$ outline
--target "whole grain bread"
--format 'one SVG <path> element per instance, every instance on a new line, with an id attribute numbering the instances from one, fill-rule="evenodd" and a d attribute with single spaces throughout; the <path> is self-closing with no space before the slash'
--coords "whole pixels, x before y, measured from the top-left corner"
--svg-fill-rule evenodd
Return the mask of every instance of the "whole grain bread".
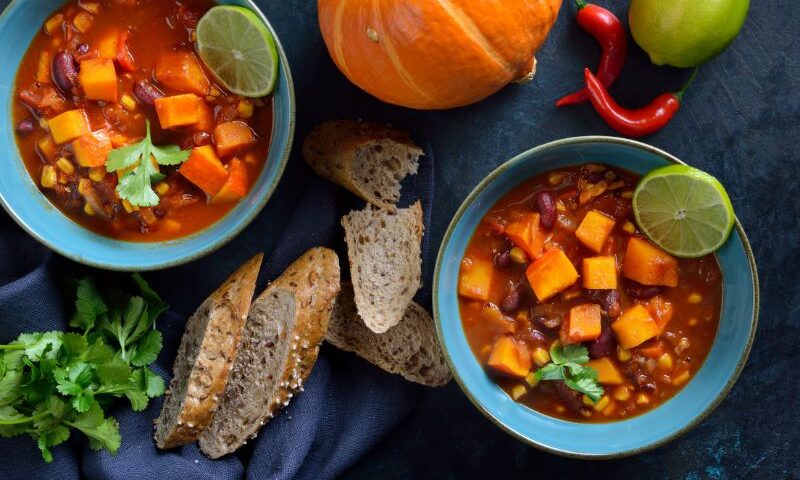
<path id="1" fill-rule="evenodd" d="M 399 323 L 421 284 L 421 242 L 424 228 L 422 206 L 418 202 L 411 207 L 392 212 L 368 206 L 364 211 L 353 211 L 342 219 L 346 240 L 355 300 L 359 315 L 373 332 L 382 333 Z"/>
<path id="2" fill-rule="evenodd" d="M 352 352 L 388 372 L 400 375 L 410 381 L 433 387 L 446 385 L 451 379 L 452 375 L 437 339 L 433 320 L 425 309 L 414 302 L 409 305 L 401 322 L 384 333 L 376 334 L 366 327 L 358 315 L 353 295 L 352 284 L 342 283 L 342 290 L 337 298 L 325 340 L 341 349 Z"/>
<path id="3" fill-rule="evenodd" d="M 316 361 L 320 344 L 325 336 L 335 299 L 340 289 L 340 271 L 338 257 L 334 251 L 323 248 L 314 248 L 298 259 L 254 301 L 243 333 L 238 353 L 227 387 L 221 398 L 221 403 L 210 425 L 200 436 L 200 450 L 211 458 L 218 458 L 234 451 L 256 435 L 258 431 L 278 411 L 289 404 L 291 399 L 302 387 Z"/>
<path id="4" fill-rule="evenodd" d="M 173 368 L 173 377 L 160 415 L 156 421 L 154 438 L 158 447 L 164 449 L 171 448 L 194 441 L 208 424 L 219 405 L 219 401 L 228 381 L 230 371 L 235 359 L 241 335 L 254 293 L 255 286 L 263 255 L 259 254 L 243 265 L 201 305 L 187 323 Z"/>
<path id="5" fill-rule="evenodd" d="M 345 188 L 377 207 L 392 210 L 400 197 L 400 182 L 408 175 L 417 173 L 419 157 L 425 154 L 413 141 L 407 133 L 397 129 L 373 122 L 347 120 L 325 122 L 314 129 L 305 140 L 303 148 L 304 157 L 310 166 L 321 176 Z"/>

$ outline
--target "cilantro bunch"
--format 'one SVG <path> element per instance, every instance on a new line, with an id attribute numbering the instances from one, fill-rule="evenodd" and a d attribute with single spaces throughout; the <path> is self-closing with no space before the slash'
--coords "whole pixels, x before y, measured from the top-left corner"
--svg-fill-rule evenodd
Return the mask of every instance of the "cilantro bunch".
<path id="1" fill-rule="evenodd" d="M 93 450 L 105 449 L 114 453 L 120 448 L 121 438 L 117 421 L 104 413 L 116 398 L 126 397 L 134 411 L 144 411 L 150 399 L 163 395 L 165 388 L 163 379 L 148 367 L 156 358 L 162 347 L 162 335 L 155 327 L 155 319 L 168 307 L 137 273 L 133 277 L 140 295 L 129 295 L 118 289 L 112 289 L 101 295 L 89 278 L 77 282 L 76 311 L 69 323 L 77 332 L 24 333 L 9 345 L 0 345 L 0 436 L 9 437 L 26 434 L 35 440 L 46 463 L 54 460 L 50 448 L 66 441 L 74 429 L 86 435 Z"/>
<path id="2" fill-rule="evenodd" d="M 589 361 L 588 349 L 584 346 L 579 344 L 562 345 L 555 342 L 551 347 L 550 352 L 551 362 L 537 371 L 536 376 L 538 380 L 561 380 L 571 389 L 586 395 L 596 402 L 602 398 L 604 390 L 597 380 L 598 376 L 597 371 L 587 365 Z"/>
<path id="3" fill-rule="evenodd" d="M 121 199 L 127 200 L 134 206 L 148 207 L 157 206 L 161 200 L 152 188 L 152 183 L 156 183 L 164 179 L 165 175 L 159 172 L 158 165 L 169 166 L 179 165 L 188 159 L 191 152 L 187 150 L 181 150 L 178 146 L 170 145 L 159 147 L 152 143 L 149 121 L 146 121 L 146 137 L 138 143 L 113 150 L 109 154 L 105 169 L 110 172 L 131 170 L 123 175 L 117 187 L 116 192 Z"/>

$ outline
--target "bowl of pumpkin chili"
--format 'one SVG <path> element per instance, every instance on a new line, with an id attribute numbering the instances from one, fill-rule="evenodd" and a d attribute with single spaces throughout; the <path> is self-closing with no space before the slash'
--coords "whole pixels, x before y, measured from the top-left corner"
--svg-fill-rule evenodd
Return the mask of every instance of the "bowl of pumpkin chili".
<path id="1" fill-rule="evenodd" d="M 58 253 L 85 264 L 112 270 L 152 270 L 185 263 L 211 252 L 230 241 L 258 215 L 274 191 L 286 166 L 294 132 L 294 94 L 289 66 L 277 36 L 267 20 L 252 1 L 170 0 L 119 0 L 98 2 L 49 0 L 31 9 L 29 2 L 14 0 L 0 17 L 0 36 L 8 44 L 28 45 L 28 49 L 5 49 L 2 63 L 19 67 L 0 71 L 0 83 L 6 92 L 0 99 L 9 119 L 2 142 L 8 154 L 2 161 L 5 174 L 0 179 L 0 204 L 28 233 Z M 231 92 L 204 63 L 195 43 L 198 21 L 217 4 L 241 6 L 253 12 L 270 32 L 278 57 L 275 89 L 266 96 L 251 99 Z"/>
<path id="2" fill-rule="evenodd" d="M 445 235 L 437 260 L 434 282 L 434 310 L 439 338 L 457 382 L 474 405 L 498 426 L 520 440 L 553 453 L 584 458 L 610 458 L 638 453 L 666 443 L 698 424 L 724 399 L 744 367 L 757 326 L 758 280 L 754 257 L 738 219 L 730 239 L 715 253 L 698 258 L 676 258 L 655 245 L 638 228 L 631 204 L 639 177 L 661 166 L 683 163 L 670 154 L 636 141 L 610 137 L 579 137 L 552 142 L 530 150 L 501 165 L 474 189 L 455 215 Z"/>

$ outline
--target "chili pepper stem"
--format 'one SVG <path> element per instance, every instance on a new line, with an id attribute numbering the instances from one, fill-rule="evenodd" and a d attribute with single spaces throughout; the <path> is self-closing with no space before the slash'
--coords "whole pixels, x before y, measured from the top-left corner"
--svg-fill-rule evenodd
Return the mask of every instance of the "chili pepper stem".
<path id="1" fill-rule="evenodd" d="M 580 10 L 586 7 L 587 6 L 587 2 L 584 0 L 575 0 L 575 4 L 577 9 Z"/>
<path id="2" fill-rule="evenodd" d="M 695 67 L 690 77 L 679 91 L 675 92 L 674 95 L 681 102 L 685 93 L 694 81 L 697 76 L 700 67 Z"/>

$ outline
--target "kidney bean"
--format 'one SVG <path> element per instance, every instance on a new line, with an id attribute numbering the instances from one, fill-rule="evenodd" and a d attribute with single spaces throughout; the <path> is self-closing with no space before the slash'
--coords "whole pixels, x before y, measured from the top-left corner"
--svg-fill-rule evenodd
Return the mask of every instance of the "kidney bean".
<path id="1" fill-rule="evenodd" d="M 493 259 L 493 263 L 495 267 L 503 269 L 508 268 L 512 262 L 510 254 L 510 250 L 505 250 L 496 253 Z"/>
<path id="2" fill-rule="evenodd" d="M 603 179 L 603 175 L 602 175 L 598 172 L 590 171 L 586 171 L 588 172 L 583 172 L 583 177 L 588 183 L 595 184 L 599 183 Z"/>
<path id="3" fill-rule="evenodd" d="M 139 101 L 148 105 L 153 105 L 156 99 L 164 97 L 164 94 L 155 86 L 147 80 L 140 80 L 135 82 L 133 88 L 133 93 Z"/>
<path id="4" fill-rule="evenodd" d="M 521 290 L 518 285 L 514 285 L 516 286 L 511 287 L 506 295 L 501 302 L 499 306 L 501 310 L 505 313 L 509 313 L 518 310 L 521 304 L 522 300 L 522 295 Z"/>
<path id="5" fill-rule="evenodd" d="M 653 286 L 643 285 L 637 282 L 629 280 L 625 280 L 625 289 L 629 296 L 635 299 L 642 299 L 642 300 L 651 298 L 659 294 L 663 291 L 663 288 L 659 286 Z"/>
<path id="6" fill-rule="evenodd" d="M 599 337 L 588 345 L 589 355 L 591 359 L 596 359 L 608 356 L 612 354 L 615 346 L 614 338 L 610 328 L 604 326 Z"/>
<path id="7" fill-rule="evenodd" d="M 52 66 L 52 73 L 53 81 L 62 93 L 66 94 L 70 94 L 73 86 L 77 84 L 78 71 L 73 56 L 69 52 L 61 51 L 53 57 Z"/>
<path id="8" fill-rule="evenodd" d="M 24 136 L 29 134 L 33 132 L 35 128 L 35 125 L 32 119 L 27 119 L 19 122 L 17 126 L 17 133 Z"/>
<path id="9" fill-rule="evenodd" d="M 202 131 L 198 131 L 193 136 L 193 141 L 196 146 L 202 146 L 210 144 L 212 139 L 209 133 Z"/>
<path id="10" fill-rule="evenodd" d="M 557 214 L 555 200 L 552 194 L 546 191 L 538 192 L 534 199 L 536 207 L 540 214 L 540 223 L 547 229 L 552 229 L 557 219 Z"/>
<path id="11" fill-rule="evenodd" d="M 583 407 L 580 393 L 571 389 L 562 381 L 555 381 L 555 387 L 559 396 L 569 409 L 575 413 L 580 414 Z"/>
<path id="12" fill-rule="evenodd" d="M 542 328 L 551 330 L 559 328 L 561 326 L 562 320 L 560 317 L 554 317 L 548 318 L 544 316 L 533 316 L 533 323 Z"/>
<path id="13" fill-rule="evenodd" d="M 89 52 L 89 45 L 85 43 L 81 43 L 76 46 L 76 51 L 79 55 L 83 55 Z"/>
<path id="14" fill-rule="evenodd" d="M 606 312 L 609 317 L 615 318 L 619 316 L 621 312 L 621 308 L 619 300 L 619 292 L 616 290 L 588 290 L 587 293 L 591 299 L 599 303 L 602 309 Z"/>

